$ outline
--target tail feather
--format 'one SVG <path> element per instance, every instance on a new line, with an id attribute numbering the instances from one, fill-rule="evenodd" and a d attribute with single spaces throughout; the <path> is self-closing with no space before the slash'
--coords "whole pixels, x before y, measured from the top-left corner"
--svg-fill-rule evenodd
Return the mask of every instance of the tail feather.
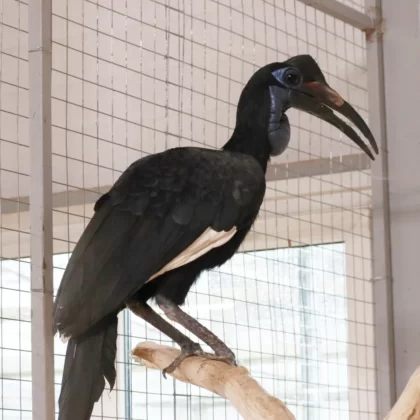
<path id="1" fill-rule="evenodd" d="M 89 420 L 91 416 L 95 402 L 99 400 L 105 387 L 105 377 L 112 389 L 115 385 L 116 375 L 115 364 L 118 320 L 116 316 L 104 326 L 99 326 L 81 338 L 71 338 L 68 343 L 65 361 L 61 391 L 59 399 L 59 415 L 58 420 Z"/>

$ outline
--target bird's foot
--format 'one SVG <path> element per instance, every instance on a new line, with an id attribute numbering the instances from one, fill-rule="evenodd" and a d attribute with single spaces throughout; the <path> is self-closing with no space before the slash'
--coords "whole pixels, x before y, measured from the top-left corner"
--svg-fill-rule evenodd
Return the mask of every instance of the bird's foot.
<path id="1" fill-rule="evenodd" d="M 220 361 L 232 366 L 237 366 L 236 360 L 233 354 L 228 356 L 227 355 L 207 353 L 202 350 L 201 346 L 197 343 L 193 343 L 193 345 L 189 345 L 182 348 L 182 353 L 167 367 L 161 372 L 166 380 L 166 373 L 171 373 L 187 358 L 193 356 L 200 356 L 205 358 L 209 360 L 215 360 Z"/>

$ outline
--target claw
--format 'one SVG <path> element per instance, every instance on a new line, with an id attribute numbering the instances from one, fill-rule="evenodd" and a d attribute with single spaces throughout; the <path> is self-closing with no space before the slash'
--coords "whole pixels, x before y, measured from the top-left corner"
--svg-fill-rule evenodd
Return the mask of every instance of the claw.
<path id="1" fill-rule="evenodd" d="M 182 362 L 182 361 L 191 356 L 197 355 L 194 353 L 183 353 L 175 359 L 171 364 L 164 369 L 163 368 L 162 374 L 165 379 L 167 379 L 166 373 L 172 373 Z"/>
<path id="2" fill-rule="evenodd" d="M 232 366 L 237 366 L 235 358 L 230 357 L 222 355 L 213 354 L 204 352 L 198 344 L 194 349 L 183 349 L 181 354 L 167 367 L 163 369 L 162 374 L 165 379 L 167 379 L 166 373 L 171 373 L 187 358 L 193 356 L 200 356 L 205 358 L 209 360 L 215 360 L 220 361 Z"/>

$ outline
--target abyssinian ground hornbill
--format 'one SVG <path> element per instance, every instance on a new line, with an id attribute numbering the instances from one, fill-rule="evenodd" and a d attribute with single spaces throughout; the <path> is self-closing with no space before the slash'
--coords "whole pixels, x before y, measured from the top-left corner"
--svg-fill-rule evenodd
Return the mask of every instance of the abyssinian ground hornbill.
<path id="1" fill-rule="evenodd" d="M 116 378 L 115 362 L 117 331 L 117 314 L 126 307 L 175 341 L 182 348 L 182 355 L 165 370 L 170 373 L 188 355 L 203 354 L 200 346 L 184 335 L 154 311 L 147 302 L 153 298 L 167 317 L 185 327 L 213 349 L 214 355 L 206 355 L 235 364 L 235 355 L 224 343 L 180 308 L 189 290 L 201 272 L 221 265 L 233 256 L 255 221 L 265 194 L 265 173 L 270 156 L 277 156 L 287 148 L 290 137 L 290 126 L 285 112 L 292 107 L 308 112 L 336 126 L 374 160 L 372 152 L 351 127 L 335 115 L 333 110 L 340 112 L 357 126 L 378 154 L 378 149 L 372 134 L 360 115 L 328 85 L 318 65 L 310 55 L 300 55 L 281 63 L 272 63 L 258 70 L 251 78 L 241 94 L 237 110 L 236 126 L 230 139 L 221 150 L 188 147 L 176 148 L 142 158 L 130 165 L 110 190 L 96 201 L 94 215 L 74 249 L 60 285 L 54 306 L 54 332 L 69 338 L 59 402 L 59 420 L 88 420 L 104 389 L 106 379 L 112 388 Z"/>

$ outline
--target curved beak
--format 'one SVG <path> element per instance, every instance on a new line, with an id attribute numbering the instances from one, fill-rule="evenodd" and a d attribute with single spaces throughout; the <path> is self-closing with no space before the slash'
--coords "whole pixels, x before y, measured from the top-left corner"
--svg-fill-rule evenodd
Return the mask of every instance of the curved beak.
<path id="1" fill-rule="evenodd" d="M 289 91 L 289 97 L 291 106 L 311 114 L 329 123 L 337 128 L 356 143 L 372 160 L 376 160 L 369 148 L 355 131 L 349 125 L 334 114 L 333 110 L 337 111 L 353 123 L 367 139 L 376 154 L 379 152 L 377 144 L 370 130 L 362 118 L 351 105 L 344 100 L 339 94 L 325 83 L 317 81 L 305 83 L 298 91 Z"/>

